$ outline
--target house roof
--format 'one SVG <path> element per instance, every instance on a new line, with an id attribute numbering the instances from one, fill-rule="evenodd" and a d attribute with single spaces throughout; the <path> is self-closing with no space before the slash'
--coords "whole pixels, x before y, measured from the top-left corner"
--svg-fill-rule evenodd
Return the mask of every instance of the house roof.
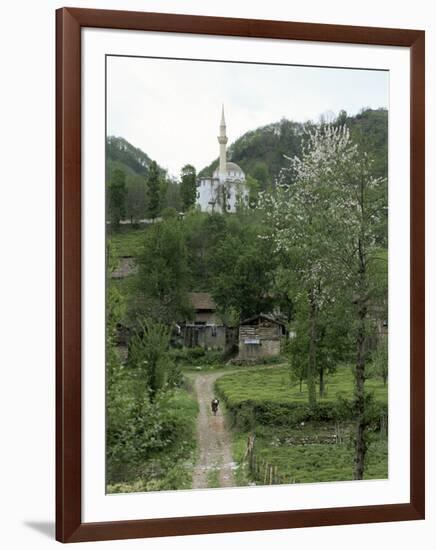
<path id="1" fill-rule="evenodd" d="M 253 316 L 240 322 L 240 325 L 248 325 L 252 323 L 256 320 L 262 318 L 260 319 L 265 319 L 274 323 L 278 324 L 282 326 L 286 326 L 285 322 L 270 315 L 264 314 L 259 314 L 254 316 Z"/>
<path id="2" fill-rule="evenodd" d="M 200 310 L 215 311 L 216 309 L 216 304 L 212 297 L 210 293 L 202 292 L 192 292 L 188 294 L 193 307 L 196 311 Z"/>

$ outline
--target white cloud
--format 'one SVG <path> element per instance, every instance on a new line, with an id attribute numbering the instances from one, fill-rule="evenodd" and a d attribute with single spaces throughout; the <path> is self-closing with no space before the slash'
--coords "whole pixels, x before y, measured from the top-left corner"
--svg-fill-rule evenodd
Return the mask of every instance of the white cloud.
<path id="1" fill-rule="evenodd" d="M 135 146 L 140 148 L 172 174 L 178 175 L 183 164 L 191 163 L 199 170 L 218 156 L 217 136 L 222 102 L 225 106 L 229 144 L 246 132 L 284 117 L 296 121 L 317 120 L 322 113 L 329 112 L 337 113 L 343 108 L 350 114 L 355 114 L 363 107 L 388 107 L 388 73 L 380 71 L 268 65 L 198 61 L 119 57 L 109 57 L 108 62 L 107 89 L 107 111 L 108 134 L 122 136 Z"/>

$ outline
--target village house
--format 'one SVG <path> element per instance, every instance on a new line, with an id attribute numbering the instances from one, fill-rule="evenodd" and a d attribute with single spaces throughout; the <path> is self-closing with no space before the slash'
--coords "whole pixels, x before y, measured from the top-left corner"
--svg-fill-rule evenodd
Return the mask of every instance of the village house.
<path id="1" fill-rule="evenodd" d="M 253 361 L 280 355 L 282 341 L 286 336 L 286 324 L 282 321 L 269 315 L 259 314 L 241 322 L 239 326 L 239 352 L 236 359 L 242 361 Z"/>
<path id="2" fill-rule="evenodd" d="M 217 307 L 215 302 L 210 294 L 206 292 L 190 292 L 189 298 L 194 311 L 194 317 L 193 321 L 184 323 L 181 329 L 183 337 L 183 345 L 187 347 L 195 347 L 199 346 L 208 349 L 213 349 L 224 350 L 226 347 L 226 335 L 227 331 L 222 321 L 217 313 Z"/>

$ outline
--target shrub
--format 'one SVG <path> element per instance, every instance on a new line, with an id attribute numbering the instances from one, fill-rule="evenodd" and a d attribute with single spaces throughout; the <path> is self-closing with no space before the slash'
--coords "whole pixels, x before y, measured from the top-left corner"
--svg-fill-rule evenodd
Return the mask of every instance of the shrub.
<path id="1" fill-rule="evenodd" d="M 170 355 L 176 364 L 184 366 L 190 366 L 213 365 L 223 363 L 223 353 L 219 350 L 207 350 L 201 347 L 191 348 L 171 349 Z"/>
<path id="2" fill-rule="evenodd" d="M 216 390 L 225 403 L 231 420 L 232 426 L 241 431 L 251 430 L 257 424 L 278 427 L 283 426 L 294 427 L 302 422 L 313 421 L 319 422 L 344 421 L 353 419 L 353 407 L 350 401 L 344 400 L 333 402 L 322 402 L 310 407 L 304 403 L 280 402 L 252 400 L 233 402 L 220 390 L 220 385 L 216 384 Z M 368 417 L 368 423 L 371 429 L 376 430 L 380 423 L 380 419 L 383 415 L 387 417 L 387 405 L 373 402 Z"/>
<path id="3" fill-rule="evenodd" d="M 248 368 L 219 378 L 216 383 L 216 390 L 226 405 L 234 426 L 248 426 L 250 422 L 273 426 L 293 426 L 300 422 L 309 420 L 322 421 L 345 421 L 353 418 L 353 409 L 354 389 L 351 369 L 347 367 L 338 368 L 335 374 L 330 375 L 328 379 L 328 390 L 325 396 L 319 399 L 315 406 L 308 407 L 307 390 L 299 391 L 298 384 L 293 383 L 287 367 L 278 366 L 273 368 Z M 368 392 L 366 399 L 367 421 L 369 427 L 376 426 L 382 416 L 387 417 L 387 390 L 380 381 L 368 381 L 366 385 Z"/>
<path id="4" fill-rule="evenodd" d="M 286 362 L 286 358 L 281 355 L 275 355 L 277 356 L 265 357 L 259 357 L 261 358 L 239 360 L 235 358 L 231 360 L 232 364 L 239 366 L 272 365 L 277 365 Z"/>
<path id="5" fill-rule="evenodd" d="M 123 393 L 113 396 L 108 404 L 107 445 L 107 484 L 122 484 L 110 490 L 122 492 L 126 489 L 123 484 L 137 482 L 141 479 L 148 479 L 147 483 L 157 479 L 161 484 L 174 483 L 175 470 L 183 469 L 182 462 L 191 459 L 196 444 L 195 423 L 198 407 L 197 402 L 183 390 L 158 392 L 155 402 L 151 402 L 145 393 L 141 401 Z M 141 490 L 150 490 L 155 484 L 143 485 Z M 183 476 L 178 476 L 182 487 L 186 485 Z"/>

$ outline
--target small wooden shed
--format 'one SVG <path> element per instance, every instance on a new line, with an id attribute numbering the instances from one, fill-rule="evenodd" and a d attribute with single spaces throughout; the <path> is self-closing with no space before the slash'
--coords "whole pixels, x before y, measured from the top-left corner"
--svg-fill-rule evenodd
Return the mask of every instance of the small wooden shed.
<path id="1" fill-rule="evenodd" d="M 237 360 L 246 361 L 251 361 L 280 355 L 282 339 L 286 337 L 286 324 L 282 321 L 269 315 L 264 314 L 260 314 L 240 322 L 239 328 L 239 351 Z"/>

